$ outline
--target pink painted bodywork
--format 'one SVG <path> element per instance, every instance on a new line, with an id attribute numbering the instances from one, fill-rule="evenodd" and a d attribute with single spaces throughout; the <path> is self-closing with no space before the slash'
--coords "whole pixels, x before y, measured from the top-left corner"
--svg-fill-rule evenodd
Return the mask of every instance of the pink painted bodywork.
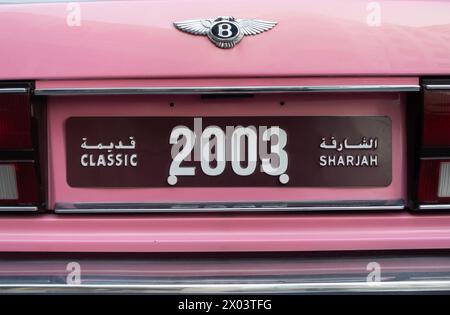
<path id="1" fill-rule="evenodd" d="M 68 3 L 10 4 L 0 5 L 0 80 L 37 80 L 36 88 L 87 87 L 284 85 L 417 84 L 419 75 L 450 75 L 450 2 L 429 0 L 380 1 L 380 26 L 370 26 L 367 22 L 371 9 L 367 7 L 369 1 L 273 1 L 144 0 L 124 1 L 81 2 L 81 26 L 68 27 Z M 223 214 L 181 215 L 66 216 L 51 214 L 31 216 L 1 216 L 0 221 L 0 252 L 211 252 L 379 250 L 390 249 L 435 249 L 450 248 L 450 215 L 416 215 L 409 213 L 359 213 L 350 214 L 335 213 L 319 214 Z M 209 101 L 211 106 L 200 106 L 194 96 L 172 96 L 178 115 L 192 115 L 199 112 L 209 115 L 249 115 L 257 112 L 261 115 L 317 115 L 321 114 L 388 115 L 393 119 L 393 182 L 389 187 L 364 189 L 308 189 L 272 190 L 270 195 L 263 189 L 228 190 L 224 189 L 178 189 L 170 192 L 166 189 L 91 190 L 71 188 L 66 184 L 63 122 L 67 117 L 77 115 L 159 115 L 171 113 L 166 103 L 169 98 L 161 96 L 73 97 L 48 97 L 49 126 L 49 208 L 53 209 L 56 202 L 192 201 L 226 199 L 251 199 L 336 199 L 406 199 L 406 184 L 404 99 L 397 94 L 359 94 L 275 95 L 258 96 L 259 104 L 248 101 L 245 107 L 230 101 Z M 232 50 L 219 50 L 205 38 L 188 35 L 174 29 L 172 21 L 217 16 L 217 14 L 279 21 L 272 31 L 244 40 Z M 276 104 L 281 96 L 289 104 L 281 110 Z"/>
<path id="2" fill-rule="evenodd" d="M 317 251 L 381 250 L 398 249 L 437 249 L 450 248 L 450 216 L 445 214 L 439 215 L 414 215 L 406 213 L 372 213 L 360 214 L 284 214 L 250 215 L 246 214 L 224 215 L 185 215 L 91 216 L 68 216 L 51 214 L 32 217 L 5 217 L 0 220 L 0 251 L 5 252 L 173 252 L 210 252 Z"/>
<path id="3" fill-rule="evenodd" d="M 450 219 L 445 216 L 415 216 L 407 213 L 303 214 L 216 214 L 191 215 L 173 214 L 167 216 L 151 214 L 135 216 L 61 216 L 47 215 L 34 218 L 11 218 L 7 221 L 0 222 L 0 251 L 102 252 L 198 252 L 301 251 L 400 249 L 449 248 L 450 242 Z M 226 189 L 181 189 L 171 192 L 167 189 L 158 189 L 158 194 L 152 193 L 152 200 L 208 200 L 223 199 L 280 198 L 297 199 L 308 194 L 317 198 L 356 199 L 356 197 L 385 198 L 405 198 L 405 152 L 404 99 L 398 93 L 379 93 L 335 94 L 262 95 L 256 97 L 256 101 L 244 99 L 238 103 L 234 100 L 209 100 L 202 104 L 197 96 L 119 96 L 49 97 L 49 199 L 52 207 L 55 202 L 106 201 L 149 201 L 145 193 L 156 190 L 78 189 L 71 188 L 66 184 L 63 122 L 66 118 L 73 115 L 160 115 L 164 114 L 191 115 L 195 113 L 244 115 L 257 113 L 261 115 L 278 114 L 293 114 L 316 115 L 320 114 L 389 115 L 393 120 L 394 175 L 392 185 L 386 188 L 359 189 L 299 189 L 295 191 L 272 191 L 268 198 L 264 189 L 231 190 L 233 197 L 225 194 Z M 417 84 L 417 78 L 299 78 L 237 80 L 225 79 L 200 80 L 196 79 L 174 80 L 68 81 L 38 81 L 36 88 L 101 87 L 195 86 L 268 85 L 343 85 L 362 84 L 373 85 L 396 84 L 400 85 Z M 168 100 L 175 102 L 176 114 L 167 104 Z M 280 97 L 287 103 L 282 109 L 278 106 Z"/>
<path id="4" fill-rule="evenodd" d="M 0 79 L 27 79 L 135 78 L 239 77 L 334 76 L 415 75 L 450 74 L 450 2 L 429 0 L 377 1 L 380 10 L 371 8 L 368 1 L 351 0 L 345 1 L 326 0 L 306 1 L 288 0 L 278 3 L 272 0 L 226 1 L 191 0 L 141 1 L 114 1 L 80 2 L 81 26 L 68 26 L 73 6 L 63 3 L 21 4 L 4 4 L 0 6 Z M 232 15 L 238 18 L 255 18 L 279 22 L 273 30 L 250 38 L 246 37 L 233 50 L 218 49 L 205 37 L 189 35 L 176 30 L 172 23 L 181 20 L 216 17 L 220 15 Z M 372 18 L 379 11 L 379 19 Z"/>
<path id="5" fill-rule="evenodd" d="M 101 96 L 49 97 L 48 102 L 50 174 L 49 172 L 50 208 L 56 203 L 69 203 L 136 202 L 140 203 L 151 202 L 165 202 L 180 203 L 184 202 L 269 201 L 307 201 L 334 200 L 406 200 L 405 145 L 404 100 L 399 93 L 332 93 L 327 95 L 319 94 L 258 95 L 251 99 L 223 99 L 201 100 L 198 95 L 182 96 Z M 126 189 L 114 188 L 74 188 L 67 185 L 64 123 L 68 117 L 91 116 L 193 116 L 203 116 L 335 116 L 365 116 L 388 115 L 392 121 L 392 182 L 388 187 L 352 188 L 225 188 L 130 188 Z M 280 101 L 284 101 L 287 105 L 280 107 Z M 176 107 L 169 107 L 170 102 L 174 103 Z"/>

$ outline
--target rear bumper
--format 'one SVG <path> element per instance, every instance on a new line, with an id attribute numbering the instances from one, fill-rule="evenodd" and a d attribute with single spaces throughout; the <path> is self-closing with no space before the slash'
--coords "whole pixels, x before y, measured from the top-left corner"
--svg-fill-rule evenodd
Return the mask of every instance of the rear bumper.
<path id="1" fill-rule="evenodd" d="M 332 294 L 343 293 L 351 294 L 364 293 L 370 294 L 379 293 L 406 293 L 433 292 L 450 293 L 450 281 L 446 280 L 440 280 L 426 281 L 423 280 L 419 281 L 407 281 L 387 282 L 374 284 L 363 282 L 339 283 L 254 283 L 214 284 L 147 284 L 132 285 L 122 284 L 96 285 L 68 285 L 44 284 L 0 285 L 0 294 L 118 294 L 172 294 L 176 295 L 201 294 L 313 294 L 323 294 L 328 293 Z"/>
<path id="2" fill-rule="evenodd" d="M 104 255 L 78 255 L 74 254 L 8 257 L 0 261 L 0 293 L 26 293 L 119 294 L 128 293 L 151 294 L 269 294 L 360 293 L 431 292 L 450 292 L 450 252 L 419 252 L 408 252 L 372 253 L 362 252 L 309 255 L 285 254 L 281 255 L 236 254 L 218 255 L 204 254 L 148 256 Z M 78 278 L 71 276 L 77 267 Z"/>

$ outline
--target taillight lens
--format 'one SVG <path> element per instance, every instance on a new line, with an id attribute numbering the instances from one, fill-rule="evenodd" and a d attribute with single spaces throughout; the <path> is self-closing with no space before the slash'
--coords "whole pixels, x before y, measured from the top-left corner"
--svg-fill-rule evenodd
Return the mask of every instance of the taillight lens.
<path id="1" fill-rule="evenodd" d="M 419 181 L 420 185 L 419 184 L 418 198 L 421 204 L 437 204 L 450 202 L 450 159 L 436 160 L 421 160 L 420 167 Z"/>
<path id="2" fill-rule="evenodd" d="M 2 89 L 0 85 L 0 211 L 18 210 L 25 209 L 37 209 L 40 202 L 40 194 L 38 177 L 37 156 L 37 151 L 33 144 L 33 134 L 31 110 L 30 97 L 27 89 L 21 93 L 2 93 Z"/>
<path id="3" fill-rule="evenodd" d="M 29 97 L 27 93 L 20 94 L 0 94 L 0 150 L 15 150 L 19 149 L 23 150 L 28 149 L 28 150 L 32 149 L 30 110 Z"/>
<path id="4" fill-rule="evenodd" d="M 421 151 L 419 176 L 418 199 L 420 208 L 427 209 L 441 209 L 450 208 L 450 90 L 424 90 L 423 133 Z"/>
<path id="5" fill-rule="evenodd" d="M 39 192 L 35 164 L 31 162 L 20 162 L 16 163 L 0 163 L 0 202 L 2 205 L 13 206 L 31 206 L 36 205 L 39 199 Z"/>

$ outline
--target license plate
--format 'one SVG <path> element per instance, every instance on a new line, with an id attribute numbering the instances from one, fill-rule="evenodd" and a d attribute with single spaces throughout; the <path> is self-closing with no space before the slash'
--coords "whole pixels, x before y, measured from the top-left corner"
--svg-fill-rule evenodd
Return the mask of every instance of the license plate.
<path id="1" fill-rule="evenodd" d="M 385 116 L 305 116 L 209 117 L 69 117 L 65 124 L 67 177 L 68 184 L 73 187 L 278 187 L 352 187 L 363 186 L 384 187 L 390 185 L 392 170 L 391 119 Z"/>

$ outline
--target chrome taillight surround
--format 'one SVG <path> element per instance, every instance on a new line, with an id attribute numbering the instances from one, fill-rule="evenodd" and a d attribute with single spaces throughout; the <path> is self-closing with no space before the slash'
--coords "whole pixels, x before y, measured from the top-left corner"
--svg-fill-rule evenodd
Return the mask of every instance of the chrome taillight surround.
<path id="1" fill-rule="evenodd" d="M 31 85 L 26 83 L 20 83 L 14 84 L 0 84 L 0 202 L 0 211 L 37 211 L 41 203 L 41 196 L 39 180 L 39 175 L 38 156 L 36 133 L 33 132 L 36 127 L 33 121 L 33 112 L 31 104 Z"/>
<path id="2" fill-rule="evenodd" d="M 420 149 L 419 176 L 417 197 L 419 209 L 437 210 L 446 209 L 450 209 L 450 80 L 440 79 L 424 80 L 423 103 L 422 138 Z"/>

